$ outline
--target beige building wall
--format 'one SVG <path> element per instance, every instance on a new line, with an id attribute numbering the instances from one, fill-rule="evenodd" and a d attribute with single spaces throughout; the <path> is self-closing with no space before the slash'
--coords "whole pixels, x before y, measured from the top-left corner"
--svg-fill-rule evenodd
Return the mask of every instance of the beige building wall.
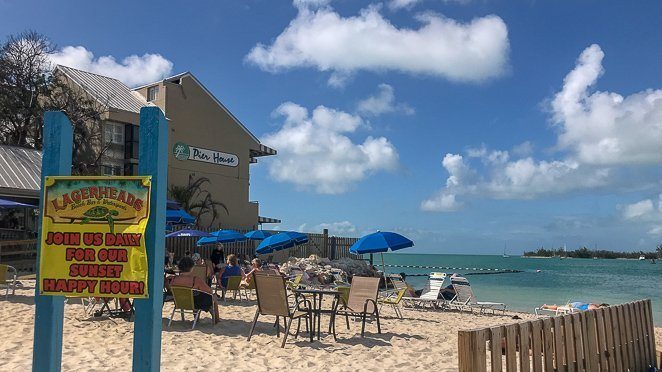
<path id="1" fill-rule="evenodd" d="M 203 176 L 211 181 L 204 185 L 214 200 L 224 204 L 227 208 L 227 212 L 219 206 L 218 219 L 212 223 L 210 215 L 202 217 L 200 224 L 204 226 L 219 226 L 251 229 L 257 227 L 258 213 L 258 204 L 249 202 L 249 187 L 250 149 L 259 149 L 259 143 L 190 76 L 185 75 L 175 83 L 166 81 L 139 89 L 139 93 L 147 98 L 148 87 L 159 85 L 158 98 L 151 102 L 163 110 L 170 123 L 168 165 L 168 180 L 169 188 L 173 185 L 187 185 L 191 181 Z M 178 160 L 173 154 L 174 145 L 180 142 L 192 146 L 236 155 L 238 159 L 237 167 L 233 167 L 191 160 Z"/>

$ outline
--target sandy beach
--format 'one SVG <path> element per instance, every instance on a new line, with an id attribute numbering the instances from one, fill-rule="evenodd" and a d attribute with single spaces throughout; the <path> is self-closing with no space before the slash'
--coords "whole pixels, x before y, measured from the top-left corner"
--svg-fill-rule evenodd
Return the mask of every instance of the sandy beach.
<path id="1" fill-rule="evenodd" d="M 322 340 L 310 343 L 302 337 L 289 339 L 284 349 L 280 349 L 280 339 L 276 338 L 272 317 L 261 317 L 251 342 L 246 340 L 256 305 L 254 301 L 221 303 L 221 323 L 213 327 L 209 314 L 204 314 L 195 330 L 190 330 L 191 321 L 181 322 L 177 316 L 171 328 L 167 328 L 167 319 L 172 309 L 172 303 L 166 303 L 163 310 L 162 370 L 169 371 L 218 369 L 229 363 L 233 364 L 233 370 L 304 369 L 312 371 L 326 370 L 331 366 L 338 371 L 357 370 L 367 371 L 424 369 L 442 371 L 457 370 L 457 330 L 515 322 L 512 312 L 505 316 L 475 315 L 465 313 L 404 310 L 405 320 L 398 320 L 391 309 L 383 308 L 382 335 L 377 334 L 375 324 L 368 324 L 365 339 L 360 338 L 360 323 L 350 323 L 351 328 L 348 332 L 342 319 L 338 324 L 338 342 L 334 341 L 332 336 L 323 334 Z M 90 319 L 85 316 L 79 301 L 72 300 L 65 308 L 62 366 L 64 371 L 130 371 L 131 365 L 133 323 L 123 319 L 107 318 Z M 23 286 L 8 301 L 0 300 L 0 326 L 3 336 L 0 346 L 0 371 L 25 371 L 31 368 L 34 312 L 33 282 L 23 281 Z M 657 327 L 655 339 L 662 340 L 662 328 Z M 530 319 L 534 315 L 517 313 L 521 318 Z"/>

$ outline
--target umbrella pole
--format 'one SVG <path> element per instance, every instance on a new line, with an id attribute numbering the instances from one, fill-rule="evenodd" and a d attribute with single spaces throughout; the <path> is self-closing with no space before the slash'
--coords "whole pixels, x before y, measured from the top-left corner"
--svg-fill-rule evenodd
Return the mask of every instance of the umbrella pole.
<path id="1" fill-rule="evenodd" d="M 386 276 L 385 265 L 384 260 L 383 253 L 380 253 L 382 262 L 382 266 L 384 279 L 386 282 Z"/>

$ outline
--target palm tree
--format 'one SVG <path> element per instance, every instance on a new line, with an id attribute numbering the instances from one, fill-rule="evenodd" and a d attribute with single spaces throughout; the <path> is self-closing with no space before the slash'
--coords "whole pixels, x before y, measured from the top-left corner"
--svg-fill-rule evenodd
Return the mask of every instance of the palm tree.
<path id="1" fill-rule="evenodd" d="M 209 227 L 213 224 L 219 216 L 218 208 L 222 208 L 229 215 L 229 211 L 227 207 L 224 203 L 214 200 L 210 192 L 204 186 L 211 183 L 207 177 L 200 177 L 194 180 L 193 175 L 189 175 L 189 181 L 187 186 L 170 185 L 169 193 L 171 198 L 181 204 L 183 209 L 196 217 L 196 225 L 199 224 L 200 217 L 206 214 L 211 214 L 212 218 Z"/>
<path id="2" fill-rule="evenodd" d="M 662 244 L 658 244 L 660 245 L 657 245 L 656 252 L 657 250 L 658 257 L 662 259 Z"/>

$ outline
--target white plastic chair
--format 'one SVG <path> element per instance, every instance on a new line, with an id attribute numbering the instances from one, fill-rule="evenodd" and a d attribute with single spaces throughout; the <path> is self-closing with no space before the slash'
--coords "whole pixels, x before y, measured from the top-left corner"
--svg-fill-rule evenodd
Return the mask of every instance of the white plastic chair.
<path id="1" fill-rule="evenodd" d="M 17 270 L 12 266 L 0 264 L 0 285 L 5 285 L 6 289 L 5 299 L 8 299 L 9 293 L 10 287 L 14 296 L 17 282 Z"/>

